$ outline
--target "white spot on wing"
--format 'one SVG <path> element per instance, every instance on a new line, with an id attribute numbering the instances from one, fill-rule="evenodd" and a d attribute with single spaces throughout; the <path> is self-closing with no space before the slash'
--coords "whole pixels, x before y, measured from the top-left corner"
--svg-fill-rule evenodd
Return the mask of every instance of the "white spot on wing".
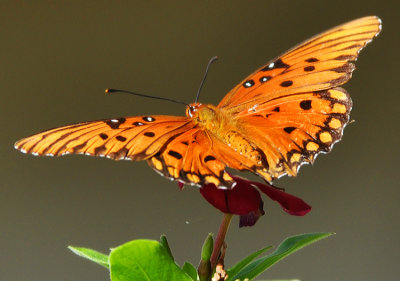
<path id="1" fill-rule="evenodd" d="M 274 64 L 275 66 L 274 62 L 273 62 L 269 64 L 268 67 L 269 68 L 271 69 L 274 68 Z"/>

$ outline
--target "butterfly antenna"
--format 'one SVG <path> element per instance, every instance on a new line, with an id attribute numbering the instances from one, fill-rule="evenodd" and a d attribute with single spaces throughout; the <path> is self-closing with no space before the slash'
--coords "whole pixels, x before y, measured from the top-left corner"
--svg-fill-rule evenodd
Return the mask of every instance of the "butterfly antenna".
<path id="1" fill-rule="evenodd" d="M 114 92 L 126 93 L 138 96 L 150 98 L 156 99 L 163 100 L 171 102 L 180 104 L 184 104 L 184 105 L 188 106 L 188 104 L 184 102 L 167 98 L 155 96 L 148 95 L 137 93 L 130 91 L 118 89 L 106 89 L 105 92 L 108 93 L 116 93 Z"/>
<path id="2" fill-rule="evenodd" d="M 209 70 L 210 65 L 218 59 L 218 58 L 219 57 L 215 56 L 211 58 L 208 63 L 204 76 L 202 80 L 199 88 L 197 94 L 195 101 L 195 103 L 197 103 L 199 98 L 200 93 L 203 86 Z"/>

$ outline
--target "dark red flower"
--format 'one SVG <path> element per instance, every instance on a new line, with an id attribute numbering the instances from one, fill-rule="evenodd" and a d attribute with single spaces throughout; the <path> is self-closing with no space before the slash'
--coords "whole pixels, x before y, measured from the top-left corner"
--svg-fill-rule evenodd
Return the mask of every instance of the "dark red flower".
<path id="1" fill-rule="evenodd" d="M 207 184 L 200 188 L 200 192 L 207 201 L 222 212 L 240 215 L 240 221 L 239 226 L 251 226 L 255 224 L 260 216 L 264 215 L 263 204 L 259 190 L 275 201 L 276 201 L 280 204 L 284 211 L 292 215 L 300 216 L 304 216 L 311 210 L 311 206 L 309 205 L 301 199 L 289 194 L 278 188 L 272 185 L 252 181 L 236 176 L 232 176 L 237 183 L 233 189 L 227 190 L 217 188 L 214 184 Z"/>

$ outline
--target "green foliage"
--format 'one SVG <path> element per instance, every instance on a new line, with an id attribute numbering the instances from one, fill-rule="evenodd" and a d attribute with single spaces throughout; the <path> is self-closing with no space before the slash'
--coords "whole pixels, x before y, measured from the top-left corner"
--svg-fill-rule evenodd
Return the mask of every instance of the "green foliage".
<path id="1" fill-rule="evenodd" d="M 160 240 L 160 244 L 164 246 L 165 250 L 166 249 L 172 260 L 174 260 L 171 249 L 170 250 L 169 244 L 165 235 L 161 235 Z"/>
<path id="2" fill-rule="evenodd" d="M 96 263 L 109 269 L 109 267 L 108 256 L 104 254 L 94 250 L 86 248 L 69 246 L 68 248 L 77 255 L 90 260 Z"/>
<path id="3" fill-rule="evenodd" d="M 245 266 L 237 273 L 228 277 L 228 281 L 238 280 L 245 280 L 243 279 L 253 280 L 257 276 L 279 261 L 304 247 L 320 240 L 329 236 L 334 233 L 310 233 L 290 237 L 284 240 L 274 252 L 264 257 L 255 260 L 249 263 Z"/>
<path id="4" fill-rule="evenodd" d="M 196 268 L 190 263 L 189 262 L 185 262 L 183 266 L 182 265 L 182 270 L 194 280 L 198 280 L 198 276 Z"/>
<path id="5" fill-rule="evenodd" d="M 228 276 L 236 276 L 242 269 L 256 258 L 268 250 L 272 248 L 272 246 L 268 246 L 251 254 L 241 261 L 239 262 L 228 270 L 227 271 Z"/>
<path id="6" fill-rule="evenodd" d="M 177 281 L 187 281 L 210 280 L 205 278 L 199 278 L 196 268 L 191 264 L 187 262 L 180 268 L 174 261 L 172 254 L 165 236 L 161 236 L 160 242 L 151 240 L 135 240 L 122 245 L 112 250 L 109 256 L 90 249 L 70 246 L 69 249 L 78 255 L 109 269 L 112 281 L 158 281 L 162 280 Z M 272 247 L 271 246 L 264 248 L 253 253 L 242 260 L 228 270 L 227 269 L 228 277 L 227 281 L 244 280 L 252 280 L 273 265 L 284 258 L 306 246 L 332 235 L 334 233 L 309 233 L 290 237 L 284 240 L 275 251 L 268 255 L 261 257 L 260 256 Z M 204 243 L 202 251 L 202 258 L 209 257 L 209 250 L 212 243 L 212 236 L 209 235 Z M 289 280 L 269 280 L 272 281 L 299 281 L 296 279 Z"/>
<path id="7" fill-rule="evenodd" d="M 169 280 L 190 281 L 192 280 L 183 270 L 179 268 L 163 245 L 156 241 L 148 240 L 134 240 L 115 248 L 110 254 L 109 260 L 110 262 L 110 273 L 112 281 L 152 281 Z"/>

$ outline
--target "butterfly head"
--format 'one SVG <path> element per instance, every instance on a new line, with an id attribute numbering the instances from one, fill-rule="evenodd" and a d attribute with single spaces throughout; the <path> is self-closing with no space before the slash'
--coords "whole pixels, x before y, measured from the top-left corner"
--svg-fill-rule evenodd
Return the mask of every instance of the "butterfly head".
<path id="1" fill-rule="evenodd" d="M 189 105 L 188 105 L 186 109 L 186 113 L 187 117 L 195 121 L 196 123 L 201 124 L 209 129 L 212 129 L 207 127 L 210 127 L 208 126 L 214 124 L 217 117 L 217 110 L 214 106 L 210 105 L 206 105 L 199 103 L 193 103 Z"/>
<path id="2" fill-rule="evenodd" d="M 214 106 L 210 105 L 204 105 L 200 103 L 192 103 L 187 106 L 186 110 L 186 114 L 188 118 L 194 119 L 200 122 L 202 122 L 214 119 L 216 115 L 216 110 Z"/>

